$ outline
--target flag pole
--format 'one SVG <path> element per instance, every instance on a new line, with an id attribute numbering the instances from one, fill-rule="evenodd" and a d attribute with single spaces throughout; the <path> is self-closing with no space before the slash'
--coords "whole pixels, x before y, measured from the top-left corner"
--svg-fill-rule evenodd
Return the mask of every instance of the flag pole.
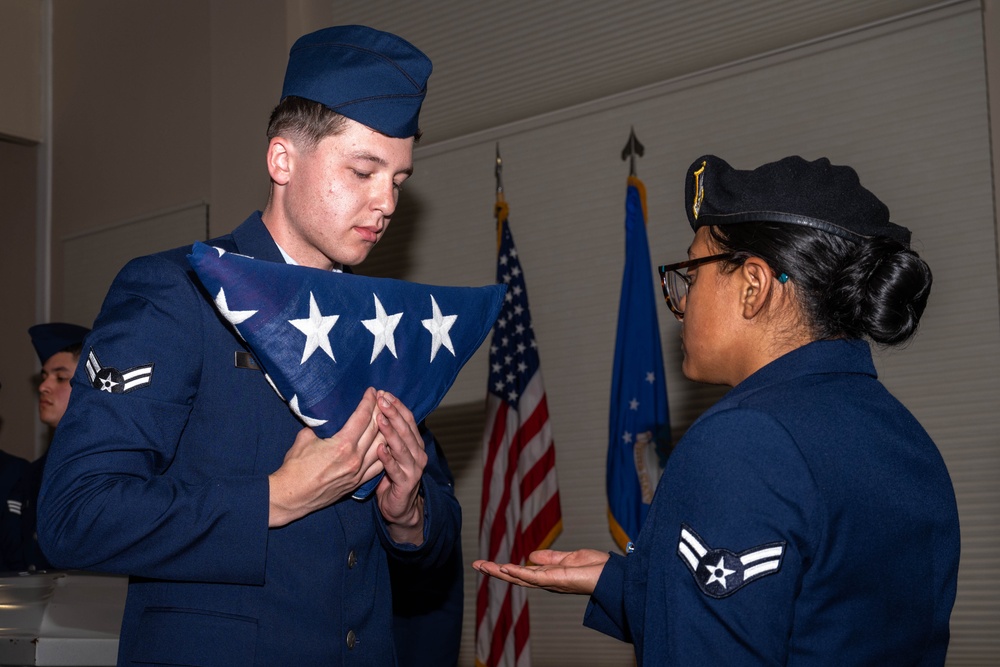
<path id="1" fill-rule="evenodd" d="M 507 219 L 508 213 L 508 206 L 504 198 L 503 189 L 502 170 L 503 166 L 499 146 L 499 142 L 496 142 L 496 162 L 495 167 L 496 189 L 496 199 L 494 209 L 494 215 L 496 220 L 497 242 L 497 247 L 498 251 L 501 246 L 502 238 L 502 224 Z"/>

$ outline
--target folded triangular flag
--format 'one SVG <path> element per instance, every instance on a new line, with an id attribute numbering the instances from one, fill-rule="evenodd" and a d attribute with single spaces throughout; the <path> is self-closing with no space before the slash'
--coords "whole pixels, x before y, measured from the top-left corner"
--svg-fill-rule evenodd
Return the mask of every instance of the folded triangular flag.
<path id="1" fill-rule="evenodd" d="M 433 286 L 385 278 L 374 278 L 254 259 L 197 242 L 188 259 L 222 315 L 248 345 L 274 388 L 297 416 L 323 439 L 341 430 L 369 386 L 390 391 L 410 409 L 418 422 L 429 415 L 452 385 L 462 367 L 483 342 L 496 320 L 507 287 L 501 284 L 478 287 Z M 369 496 L 381 477 L 368 481 L 352 495 L 359 500 Z"/>

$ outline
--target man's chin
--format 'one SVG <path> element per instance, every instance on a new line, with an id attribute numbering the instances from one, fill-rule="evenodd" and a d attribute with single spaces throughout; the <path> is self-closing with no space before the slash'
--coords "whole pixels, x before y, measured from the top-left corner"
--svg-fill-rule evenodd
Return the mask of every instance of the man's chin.
<path id="1" fill-rule="evenodd" d="M 39 417 L 40 422 L 47 426 L 51 428 L 55 428 L 61 418 L 57 418 L 49 412 L 40 412 Z"/>

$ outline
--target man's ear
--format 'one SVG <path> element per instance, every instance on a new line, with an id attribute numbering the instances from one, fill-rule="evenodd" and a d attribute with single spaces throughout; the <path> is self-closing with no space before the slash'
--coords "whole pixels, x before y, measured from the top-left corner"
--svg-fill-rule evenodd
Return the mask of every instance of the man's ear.
<path id="1" fill-rule="evenodd" d="M 739 271 L 741 282 L 741 296 L 742 314 L 745 319 L 751 319 L 757 316 L 762 311 L 769 300 L 775 279 L 771 270 L 767 263 L 756 257 L 750 257 L 744 262 Z"/>
<path id="2" fill-rule="evenodd" d="M 294 148 L 290 141 L 280 136 L 270 139 L 268 147 L 266 161 L 269 174 L 272 182 L 278 185 L 286 185 L 290 179 L 292 155 Z"/>

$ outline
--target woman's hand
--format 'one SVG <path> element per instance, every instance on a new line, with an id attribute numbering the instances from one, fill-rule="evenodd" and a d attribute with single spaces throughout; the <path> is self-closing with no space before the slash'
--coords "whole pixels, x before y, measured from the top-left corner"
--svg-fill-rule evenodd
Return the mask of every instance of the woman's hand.
<path id="1" fill-rule="evenodd" d="M 489 561 L 479 560 L 473 561 L 473 567 L 483 573 L 502 580 L 525 587 L 546 589 L 553 592 L 589 595 L 593 593 L 604 567 L 609 557 L 608 553 L 591 549 L 583 549 L 570 552 L 543 550 L 532 552 L 529 556 L 529 562 L 534 564 L 522 566 L 510 563 L 502 565 Z"/>

